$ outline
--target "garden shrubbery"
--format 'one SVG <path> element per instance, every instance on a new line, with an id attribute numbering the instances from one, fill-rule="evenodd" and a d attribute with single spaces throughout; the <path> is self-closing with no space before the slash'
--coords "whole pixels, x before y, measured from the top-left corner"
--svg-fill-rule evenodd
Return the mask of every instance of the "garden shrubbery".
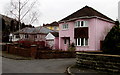
<path id="1" fill-rule="evenodd" d="M 45 42 L 43 41 L 17 41 L 18 44 L 22 47 L 26 48 L 30 48 L 31 45 L 37 45 L 38 48 L 45 47 Z"/>
<path id="2" fill-rule="evenodd" d="M 68 51 L 75 51 L 75 47 L 74 43 L 71 43 L 68 47 Z"/>
<path id="3" fill-rule="evenodd" d="M 105 40 L 103 42 L 103 52 L 113 54 L 120 54 L 120 26 L 118 21 L 116 21 L 115 24 L 116 24 L 110 31 L 105 38 Z"/>

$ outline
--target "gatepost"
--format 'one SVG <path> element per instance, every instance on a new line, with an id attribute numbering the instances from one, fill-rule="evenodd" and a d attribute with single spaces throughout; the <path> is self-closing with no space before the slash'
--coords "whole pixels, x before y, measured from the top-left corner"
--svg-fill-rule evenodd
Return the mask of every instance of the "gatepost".
<path id="1" fill-rule="evenodd" d="M 37 46 L 35 45 L 31 45 L 31 56 L 32 58 L 36 58 L 37 52 Z"/>

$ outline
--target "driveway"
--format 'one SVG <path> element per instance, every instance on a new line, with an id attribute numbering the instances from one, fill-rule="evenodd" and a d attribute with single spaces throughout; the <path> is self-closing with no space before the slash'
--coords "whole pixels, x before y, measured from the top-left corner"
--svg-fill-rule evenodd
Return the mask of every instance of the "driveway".
<path id="1" fill-rule="evenodd" d="M 60 59 L 42 59 L 28 60 L 16 60 L 4 58 L 2 58 L 2 72 L 5 73 L 64 73 L 67 67 L 71 65 L 75 64 L 75 60 L 74 58 Z"/>

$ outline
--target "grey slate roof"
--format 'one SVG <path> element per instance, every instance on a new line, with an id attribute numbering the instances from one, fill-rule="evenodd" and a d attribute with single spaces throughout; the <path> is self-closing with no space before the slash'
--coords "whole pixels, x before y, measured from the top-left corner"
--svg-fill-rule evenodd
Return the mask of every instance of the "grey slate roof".
<path id="1" fill-rule="evenodd" d="M 44 27 L 40 26 L 41 27 L 37 27 L 34 29 L 34 33 L 45 33 L 46 34 L 50 32 L 54 32 L 54 31 Z"/>
<path id="2" fill-rule="evenodd" d="M 14 32 L 14 34 L 21 33 L 32 33 L 34 30 L 34 28 L 31 28 L 28 27 L 24 28 L 18 31 Z"/>
<path id="3" fill-rule="evenodd" d="M 49 29 L 41 26 L 35 28 L 31 28 L 27 27 L 20 30 L 16 32 L 14 32 L 14 34 L 21 33 L 29 33 L 34 34 L 41 33 L 46 34 L 50 32 L 56 32 L 54 31 Z"/>

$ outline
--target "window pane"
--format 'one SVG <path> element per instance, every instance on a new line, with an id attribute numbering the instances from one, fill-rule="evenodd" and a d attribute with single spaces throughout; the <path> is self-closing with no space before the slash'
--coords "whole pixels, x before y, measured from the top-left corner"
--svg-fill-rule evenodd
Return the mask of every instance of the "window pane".
<path id="1" fill-rule="evenodd" d="M 80 45 L 80 39 L 79 37 L 77 43 L 78 41 L 78 45 Z"/>
<path id="2" fill-rule="evenodd" d="M 81 27 L 85 26 L 84 25 L 84 21 L 81 21 Z"/>
<path id="3" fill-rule="evenodd" d="M 84 46 L 84 38 L 81 38 L 81 46 Z"/>
<path id="4" fill-rule="evenodd" d="M 37 38 L 37 35 L 35 35 L 34 38 Z"/>
<path id="5" fill-rule="evenodd" d="M 64 44 L 68 43 L 67 42 L 66 38 L 65 40 L 64 38 Z"/>
<path id="6" fill-rule="evenodd" d="M 78 27 L 80 27 L 80 21 L 78 21 Z"/>
<path id="7" fill-rule="evenodd" d="M 64 24 L 63 27 L 63 29 L 68 29 L 68 24 Z"/>
<path id="8" fill-rule="evenodd" d="M 77 47 L 77 37 L 75 40 L 75 44 Z"/>
<path id="9" fill-rule="evenodd" d="M 67 30 L 68 28 L 68 23 L 67 25 Z"/>
<path id="10" fill-rule="evenodd" d="M 75 27 L 77 27 L 77 22 L 75 22 Z"/>
<path id="11" fill-rule="evenodd" d="M 87 27 L 88 27 L 87 22 L 88 21 L 84 21 L 84 26 Z"/>
<path id="12" fill-rule="evenodd" d="M 64 25 L 62 25 L 63 30 L 64 29 Z"/>
<path id="13" fill-rule="evenodd" d="M 88 44 L 88 38 L 85 38 L 85 46 L 89 45 Z"/>

